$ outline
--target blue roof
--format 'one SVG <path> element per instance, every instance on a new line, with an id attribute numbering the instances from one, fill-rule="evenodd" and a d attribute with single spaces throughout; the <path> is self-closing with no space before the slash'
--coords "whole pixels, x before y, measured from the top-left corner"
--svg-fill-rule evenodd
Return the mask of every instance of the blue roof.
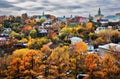
<path id="1" fill-rule="evenodd" d="M 93 51 L 94 50 L 94 46 L 92 45 L 88 45 L 88 50 L 91 51 L 89 50 Z"/>
<path id="2" fill-rule="evenodd" d="M 41 19 L 38 17 L 35 18 L 36 22 L 37 21 Z"/>
<path id="3" fill-rule="evenodd" d="M 106 16 L 105 18 L 112 22 L 116 22 L 120 21 L 120 18 L 119 17 L 114 15 L 109 15 L 111 16 Z"/>
<path id="4" fill-rule="evenodd" d="M 120 19 L 119 17 L 114 15 L 109 15 L 111 16 L 107 16 L 104 18 L 109 19 Z"/>
<path id="5" fill-rule="evenodd" d="M 60 21 L 65 21 L 67 19 L 63 17 L 58 17 L 57 20 Z"/>

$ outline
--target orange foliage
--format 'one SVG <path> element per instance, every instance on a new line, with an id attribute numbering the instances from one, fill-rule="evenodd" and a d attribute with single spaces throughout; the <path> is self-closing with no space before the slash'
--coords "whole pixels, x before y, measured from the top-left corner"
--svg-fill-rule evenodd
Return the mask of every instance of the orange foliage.
<path id="1" fill-rule="evenodd" d="M 88 50 L 88 46 L 82 41 L 79 42 L 75 44 L 75 49 L 73 50 L 80 54 L 82 53 L 86 53 Z"/>
<path id="2" fill-rule="evenodd" d="M 27 24 L 34 24 L 32 25 L 36 24 L 36 21 L 33 19 L 28 19 L 24 22 Z"/>
<path id="3" fill-rule="evenodd" d="M 21 59 L 19 58 L 15 58 L 15 59 L 11 61 L 9 66 L 8 67 L 7 74 L 7 78 L 9 79 L 13 78 L 11 79 L 15 78 L 18 78 L 21 74 L 20 73 L 20 69 L 19 68 L 21 64 Z"/>
<path id="4" fill-rule="evenodd" d="M 43 54 L 45 55 L 49 55 L 51 51 L 51 49 L 46 45 L 42 45 L 44 46 L 40 49 Z"/>
<path id="5" fill-rule="evenodd" d="M 105 76 L 109 79 L 119 79 L 120 77 L 120 72 L 119 74 L 120 70 L 120 69 L 115 62 L 115 58 L 111 55 L 110 54 L 106 55 L 101 61 L 101 64 L 102 70 L 105 74 Z"/>
<path id="6" fill-rule="evenodd" d="M 92 71 L 98 68 L 98 65 L 100 60 L 98 55 L 94 54 L 89 54 L 86 58 L 85 62 L 86 68 L 90 71 Z"/>
<path id="7" fill-rule="evenodd" d="M 87 30 L 92 30 L 93 28 L 93 24 L 90 22 L 89 21 L 86 25 Z"/>
<path id="8" fill-rule="evenodd" d="M 23 30 L 24 32 L 29 30 L 32 29 L 32 26 L 24 26 Z"/>

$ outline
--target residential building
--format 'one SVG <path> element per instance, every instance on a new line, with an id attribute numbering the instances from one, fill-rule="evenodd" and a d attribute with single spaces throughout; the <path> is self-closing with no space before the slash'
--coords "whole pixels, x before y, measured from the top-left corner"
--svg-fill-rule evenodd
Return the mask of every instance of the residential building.
<path id="1" fill-rule="evenodd" d="M 70 38 L 71 44 L 74 44 L 79 43 L 77 42 L 84 40 L 82 38 L 76 37 L 72 37 Z"/>
<path id="2" fill-rule="evenodd" d="M 61 17 L 57 17 L 57 21 L 64 22 L 66 22 L 66 20 L 65 16 Z"/>
<path id="3" fill-rule="evenodd" d="M 47 36 L 48 32 L 46 29 L 38 29 L 38 37 L 40 37 Z"/>
<path id="4" fill-rule="evenodd" d="M 85 17 L 80 16 L 82 17 L 78 17 L 78 21 L 79 23 L 83 23 L 87 22 L 87 18 Z"/>
<path id="5" fill-rule="evenodd" d="M 106 28 L 102 26 L 101 26 L 97 27 L 97 29 L 95 31 L 95 33 L 99 33 L 101 30 L 105 30 Z"/>
<path id="6" fill-rule="evenodd" d="M 108 52 L 113 54 L 114 55 L 118 56 L 120 52 L 120 44 L 110 43 L 109 44 L 101 45 L 98 46 L 99 51 L 99 55 L 102 57 L 104 57 Z"/>
<path id="7" fill-rule="evenodd" d="M 113 15 L 109 15 L 109 16 L 104 17 L 109 20 L 107 21 L 110 22 L 114 22 L 112 23 L 116 22 L 119 22 L 120 20 L 120 18 L 117 16 Z"/>

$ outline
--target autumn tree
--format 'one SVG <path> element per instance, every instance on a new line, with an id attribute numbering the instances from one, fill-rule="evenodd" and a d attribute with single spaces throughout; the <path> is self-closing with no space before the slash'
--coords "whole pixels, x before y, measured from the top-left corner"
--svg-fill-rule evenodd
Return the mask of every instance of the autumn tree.
<path id="1" fill-rule="evenodd" d="M 91 31 L 95 28 L 93 28 L 93 23 L 92 22 L 88 22 L 86 25 L 86 29 L 90 31 Z"/>
<path id="2" fill-rule="evenodd" d="M 120 70 L 119 65 L 118 63 L 120 62 L 116 62 L 114 57 L 112 55 L 108 54 L 101 60 L 101 64 L 102 70 L 100 71 L 104 72 L 105 75 L 107 79 L 119 79 L 120 77 L 120 72 L 119 74 Z"/>
<path id="3" fill-rule="evenodd" d="M 79 54 L 86 53 L 88 50 L 88 46 L 84 43 L 86 42 L 80 41 L 74 45 L 74 51 Z"/>
<path id="4" fill-rule="evenodd" d="M 14 31 L 13 30 L 10 34 L 10 37 L 20 40 L 22 39 L 22 35 L 18 33 L 17 33 Z"/>
<path id="5" fill-rule="evenodd" d="M 43 38 L 38 38 L 34 39 L 30 38 L 32 39 L 29 39 L 28 44 L 27 43 L 28 48 L 36 49 L 40 49 L 42 46 L 42 45 L 47 43 L 51 41 L 51 40 L 45 37 L 41 37 Z"/>
<path id="6" fill-rule="evenodd" d="M 17 58 L 15 57 L 22 58 L 25 54 L 29 53 L 30 50 L 27 48 L 22 48 L 24 49 L 20 49 L 13 51 L 12 58 Z"/>
<path id="7" fill-rule="evenodd" d="M 62 39 L 63 41 L 66 41 L 66 38 L 68 38 L 69 34 L 71 34 L 71 33 L 73 34 L 73 32 L 72 32 L 72 28 L 69 28 L 69 27 L 65 27 L 61 29 L 61 31 L 59 32 L 59 38 Z M 63 40 L 64 39 L 64 40 Z"/>
<path id="8" fill-rule="evenodd" d="M 115 43 L 118 43 L 120 40 L 120 31 L 116 30 L 113 30 L 111 33 L 111 41 Z"/>
<path id="9" fill-rule="evenodd" d="M 56 32 L 55 34 L 54 30 L 50 29 L 52 30 L 48 30 L 48 37 L 53 39 L 54 38 L 56 37 Z"/>
<path id="10" fill-rule="evenodd" d="M 77 74 L 84 72 L 85 72 L 84 69 L 85 66 L 84 65 L 86 55 L 88 48 L 86 44 L 82 41 L 80 41 L 74 45 L 73 44 L 70 48 L 70 57 L 69 58 L 70 62 L 69 60 L 70 64 L 70 69 L 72 70 L 72 74 L 74 77 L 75 79 L 77 76 Z"/>
<path id="11" fill-rule="evenodd" d="M 90 79 L 96 79 L 95 74 L 93 74 L 97 72 L 95 71 L 98 71 L 100 62 L 100 59 L 98 55 L 96 54 L 90 54 L 86 57 L 85 62 L 86 69 L 88 70 L 88 72 Z"/>
<path id="12" fill-rule="evenodd" d="M 17 79 L 15 78 L 19 79 L 21 75 L 20 72 L 21 59 L 19 58 L 13 58 L 15 59 L 11 61 L 9 66 L 8 67 L 7 74 L 7 78 L 10 79 Z"/>
<path id="13" fill-rule="evenodd" d="M 10 56 L 8 54 L 4 54 L 4 56 L 2 57 L 0 57 L 0 78 L 3 78 L 7 76 L 7 68 L 8 70 L 7 66 L 9 65 L 10 58 L 9 60 Z"/>
<path id="14" fill-rule="evenodd" d="M 40 24 L 40 25 L 47 20 L 45 18 L 41 18 L 35 22 L 37 23 L 35 24 Z"/>
<path id="15" fill-rule="evenodd" d="M 40 49 L 44 56 L 50 57 L 49 56 L 51 53 L 51 49 L 46 45 L 42 45 L 44 46 Z"/>
<path id="16" fill-rule="evenodd" d="M 48 59 L 48 63 L 49 65 L 47 75 L 48 77 L 46 78 L 53 79 L 53 76 L 55 78 L 62 79 L 60 78 L 65 78 L 66 76 L 66 72 L 68 71 L 69 67 L 69 56 L 68 47 L 66 46 L 62 46 L 64 47 L 58 47 L 54 49 Z"/>
<path id="17" fill-rule="evenodd" d="M 4 28 L 3 24 L 0 24 L 0 33 L 3 32 Z"/>
<path id="18" fill-rule="evenodd" d="M 28 79 L 33 79 L 37 77 L 41 72 L 42 74 L 42 71 L 38 68 L 40 67 L 42 63 L 41 64 L 43 57 L 43 55 L 40 50 L 35 50 L 23 49 L 19 49 L 21 50 L 17 50 L 10 56 L 13 57 L 9 59 L 12 61 L 9 61 L 8 67 L 6 68 L 8 68 L 6 73 L 8 74 L 6 74 L 8 79 L 19 79 L 20 77 L 24 77 L 26 79 L 30 78 Z"/>
<path id="19" fill-rule="evenodd" d="M 109 30 L 102 30 L 98 33 L 98 37 L 104 38 L 103 39 L 103 40 L 107 40 L 111 41 L 111 32 L 113 31 Z"/>
<path id="20" fill-rule="evenodd" d="M 37 36 L 37 31 L 34 29 L 30 30 L 30 31 L 29 35 L 33 38 L 36 38 Z"/>
<path id="21" fill-rule="evenodd" d="M 20 78 L 21 74 L 20 70 L 21 64 L 22 59 L 20 58 L 22 58 L 24 54 L 28 53 L 29 49 L 18 49 L 20 50 L 15 50 L 12 55 L 9 55 L 5 60 L 5 61 L 7 65 L 6 73 L 8 74 L 6 74 L 8 79 Z"/>
<path id="22" fill-rule="evenodd" d="M 42 53 L 40 51 L 32 50 L 23 56 L 21 64 L 22 64 L 21 70 L 22 72 L 22 76 L 26 78 L 32 79 L 35 78 L 39 75 L 39 70 L 40 72 L 39 67 L 42 60 Z"/>

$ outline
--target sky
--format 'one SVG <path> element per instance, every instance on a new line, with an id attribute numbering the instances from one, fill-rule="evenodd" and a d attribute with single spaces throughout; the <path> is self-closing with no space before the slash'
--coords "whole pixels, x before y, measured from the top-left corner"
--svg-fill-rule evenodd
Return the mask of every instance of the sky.
<path id="1" fill-rule="evenodd" d="M 41 15 L 44 10 L 45 15 L 46 14 L 51 14 L 57 16 L 71 16 L 69 15 L 78 16 L 83 16 L 87 17 L 89 14 L 90 13 L 93 17 L 96 13 L 97 14 L 99 8 L 101 8 L 102 14 L 106 16 L 109 15 L 115 15 L 116 13 L 120 13 L 120 4 L 119 6 L 120 0 L 0 0 L 0 15 L 13 15 L 17 16 L 23 14 L 21 13 L 26 13 L 30 16 L 35 15 Z"/>

